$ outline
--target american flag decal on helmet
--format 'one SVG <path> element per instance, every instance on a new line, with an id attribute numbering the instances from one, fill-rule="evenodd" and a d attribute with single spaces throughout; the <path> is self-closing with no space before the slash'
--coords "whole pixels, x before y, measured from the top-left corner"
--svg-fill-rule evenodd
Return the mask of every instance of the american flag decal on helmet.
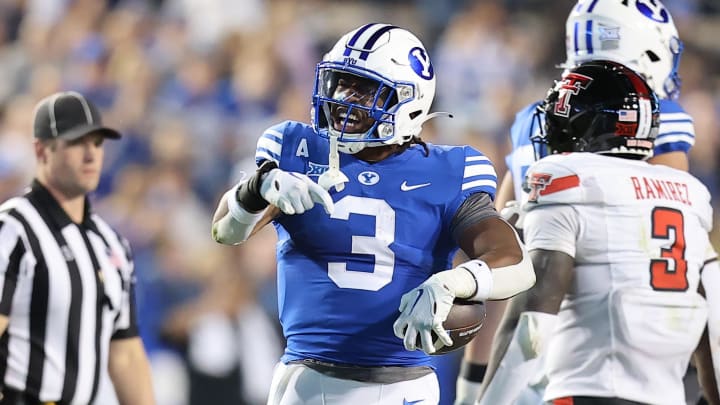
<path id="1" fill-rule="evenodd" d="M 618 111 L 618 119 L 619 121 L 628 122 L 637 122 L 637 111 L 635 110 L 622 109 Z"/>

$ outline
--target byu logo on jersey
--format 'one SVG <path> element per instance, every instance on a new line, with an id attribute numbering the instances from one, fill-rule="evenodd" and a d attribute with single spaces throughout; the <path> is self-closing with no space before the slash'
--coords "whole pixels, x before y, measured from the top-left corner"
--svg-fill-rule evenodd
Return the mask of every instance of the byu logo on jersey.
<path id="1" fill-rule="evenodd" d="M 429 80 L 434 77 L 434 71 L 428 55 L 425 50 L 419 47 L 416 47 L 410 50 L 408 57 L 411 66 L 414 72 L 424 79 Z"/>
<path id="2" fill-rule="evenodd" d="M 378 183 L 380 178 L 379 174 L 375 172 L 371 171 L 363 171 L 365 172 L 361 172 L 358 176 L 358 181 L 363 184 L 366 185 L 373 185 Z"/>
<path id="3" fill-rule="evenodd" d="M 636 0 L 636 6 L 637 10 L 647 17 L 659 23 L 668 23 L 670 19 L 669 14 L 665 8 L 658 1 L 654 0 Z"/>

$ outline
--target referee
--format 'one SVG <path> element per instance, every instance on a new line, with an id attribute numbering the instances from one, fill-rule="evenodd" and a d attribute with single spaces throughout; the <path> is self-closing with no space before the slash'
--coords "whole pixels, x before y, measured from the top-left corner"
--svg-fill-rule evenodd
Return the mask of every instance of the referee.
<path id="1" fill-rule="evenodd" d="M 63 92 L 46 97 L 36 107 L 34 121 L 34 148 L 37 162 L 36 176 L 26 194 L 9 200 L 0 205 L 0 373 L 0 405 L 71 404 L 89 404 L 94 401 L 104 372 L 108 371 L 121 404 L 143 405 L 154 403 L 148 361 L 137 330 L 134 303 L 133 263 L 128 243 L 91 209 L 87 195 L 97 187 L 102 168 L 104 140 L 121 138 L 116 130 L 103 126 L 97 108 L 79 93 Z"/>

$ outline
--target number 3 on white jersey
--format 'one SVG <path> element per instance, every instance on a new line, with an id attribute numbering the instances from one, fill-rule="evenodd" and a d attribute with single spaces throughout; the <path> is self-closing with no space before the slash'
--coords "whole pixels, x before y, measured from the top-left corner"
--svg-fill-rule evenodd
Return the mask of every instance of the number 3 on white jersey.
<path id="1" fill-rule="evenodd" d="M 345 220 L 349 219 L 350 214 L 361 214 L 375 217 L 375 236 L 352 236 L 352 254 L 369 254 L 374 255 L 375 259 L 374 267 L 372 272 L 355 271 L 347 269 L 347 262 L 328 262 L 328 273 L 331 280 L 341 288 L 349 288 L 376 291 L 391 282 L 394 268 L 394 253 L 388 246 L 394 241 L 395 227 L 395 213 L 392 207 L 384 200 L 353 196 L 345 196 L 337 202 L 331 218 Z"/>

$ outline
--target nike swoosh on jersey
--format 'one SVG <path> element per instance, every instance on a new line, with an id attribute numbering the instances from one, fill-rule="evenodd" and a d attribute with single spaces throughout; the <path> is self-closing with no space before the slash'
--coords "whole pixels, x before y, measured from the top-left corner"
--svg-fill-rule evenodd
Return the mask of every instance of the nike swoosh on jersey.
<path id="1" fill-rule="evenodd" d="M 412 401 L 408 401 L 405 399 L 403 399 L 403 405 L 413 405 L 424 401 L 423 399 Z"/>
<path id="2" fill-rule="evenodd" d="M 431 183 L 425 183 L 414 185 L 408 185 L 406 180 L 401 185 L 400 187 L 402 191 L 409 191 L 424 187 L 431 185 Z"/>

